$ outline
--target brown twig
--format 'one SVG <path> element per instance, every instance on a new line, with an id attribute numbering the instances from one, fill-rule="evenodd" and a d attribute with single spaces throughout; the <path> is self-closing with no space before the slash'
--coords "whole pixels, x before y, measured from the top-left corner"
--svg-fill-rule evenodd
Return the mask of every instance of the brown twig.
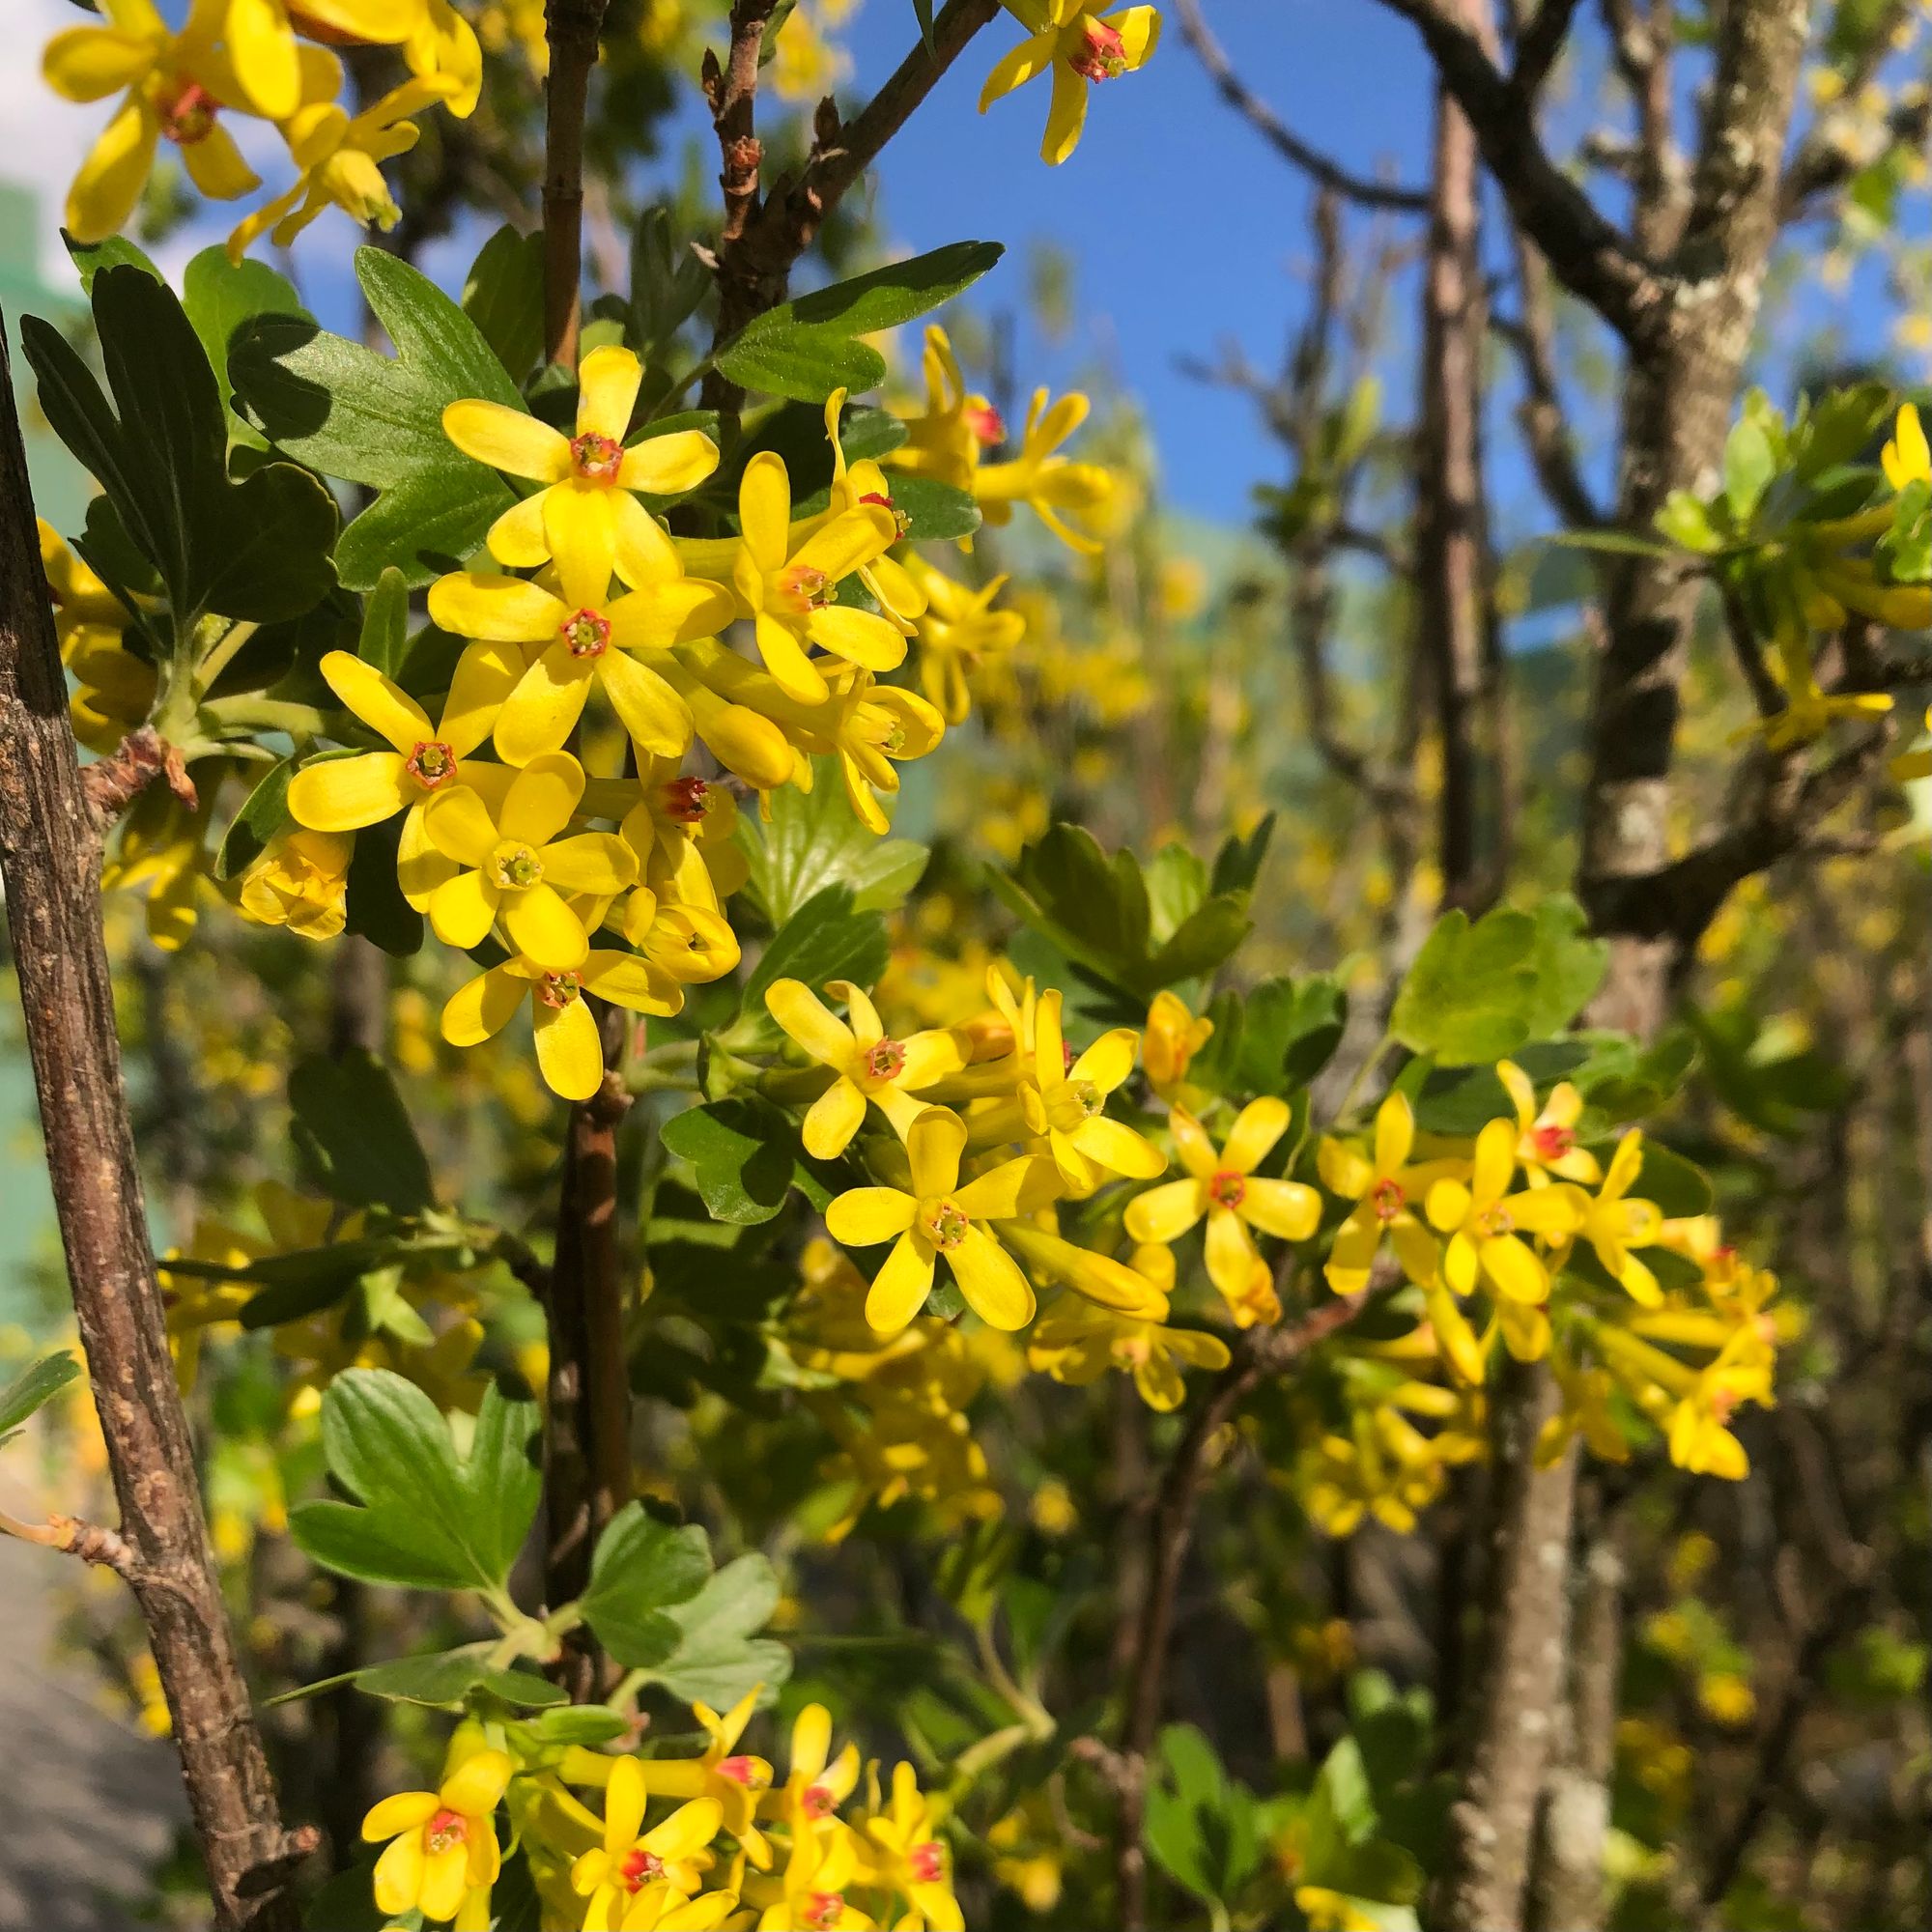
<path id="1" fill-rule="evenodd" d="M 1289 1326 L 1248 1329 L 1242 1336 L 1234 1358 L 1190 1424 L 1162 1481 L 1149 1529 L 1149 1566 L 1132 1652 L 1122 1749 L 1108 1755 L 1103 1767 L 1122 1800 L 1116 1852 L 1120 1920 L 1124 1932 L 1143 1932 L 1147 1922 L 1145 1853 L 1142 1845 L 1148 1759 L 1160 1719 L 1179 1585 L 1193 1532 L 1195 1505 L 1217 1440 L 1254 1390 L 1353 1321 L 1367 1303 L 1369 1290 L 1328 1299 Z"/>
<path id="2" fill-rule="evenodd" d="M 543 188 L 544 237 L 544 337 L 546 360 L 575 367 L 581 313 L 583 131 L 590 73 L 598 59 L 598 43 L 608 0 L 546 0 L 546 32 L 550 47 Z"/>
<path id="3" fill-rule="evenodd" d="M 1368 208 L 1390 213 L 1426 213 L 1431 203 L 1427 190 L 1372 181 L 1349 171 L 1293 133 L 1270 105 L 1248 88 L 1208 25 L 1197 0 L 1175 0 L 1181 35 L 1195 53 L 1222 99 L 1287 160 L 1307 175 L 1317 185 Z"/>
<path id="4" fill-rule="evenodd" d="M 122 1520 L 113 1542 L 81 1538 L 106 1561 L 126 1544 L 128 1577 L 144 1619 L 168 1708 L 220 1927 L 284 1932 L 298 1923 L 286 1879 L 308 1846 L 285 1829 L 226 1613 L 200 1496 L 193 1446 L 176 1381 L 128 1116 L 99 909 L 97 820 L 77 765 L 65 680 L 47 600 L 10 368 L 0 351 L 0 870 L 54 1198 L 75 1307 Z"/>
<path id="5" fill-rule="evenodd" d="M 143 724 L 128 734 L 114 751 L 83 767 L 80 780 L 96 839 L 103 838 L 135 799 L 156 779 L 164 779 L 176 798 L 191 811 L 198 804 L 197 792 L 178 750 L 166 744 L 152 724 Z"/>

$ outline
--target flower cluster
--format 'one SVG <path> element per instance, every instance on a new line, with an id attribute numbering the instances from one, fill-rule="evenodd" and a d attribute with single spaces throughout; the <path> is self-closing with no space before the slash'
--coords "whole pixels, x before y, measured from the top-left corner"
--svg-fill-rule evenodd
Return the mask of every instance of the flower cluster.
<path id="1" fill-rule="evenodd" d="M 697 1755 L 611 1755 L 578 1745 L 554 1747 L 526 1725 L 465 1720 L 452 1740 L 437 1790 L 398 1793 L 380 1802 L 362 1823 L 365 1840 L 387 1843 L 374 1869 L 375 1903 L 392 1918 L 418 1911 L 429 1923 L 452 1921 L 460 1932 L 488 1927 L 502 1854 L 497 1813 L 508 1813 L 541 1898 L 545 1924 L 595 1932 L 691 1932 L 723 1926 L 844 1932 L 890 1924 L 960 1932 L 964 1922 L 952 1890 L 944 1803 L 921 1791 L 911 1764 L 897 1764 L 887 1786 L 851 1743 L 833 1752 L 833 1718 L 823 1705 L 808 1705 L 794 1720 L 784 1771 L 739 1747 L 761 1693 L 753 1690 L 726 1714 L 695 1705 L 705 1742 Z"/>
<path id="2" fill-rule="evenodd" d="M 340 208 L 361 224 L 394 225 L 400 213 L 384 180 L 380 164 L 412 148 L 419 134 L 413 117 L 440 102 L 460 118 L 472 112 L 480 92 L 483 57 L 473 30 L 446 0 L 194 0 L 179 32 L 170 28 L 154 0 L 103 0 L 104 25 L 67 28 L 48 43 L 42 61 L 48 85 L 66 99 L 86 103 L 120 94 L 120 104 L 79 169 L 67 201 L 66 225 L 79 242 L 98 242 L 125 226 L 143 192 L 162 139 L 174 145 L 195 188 L 213 200 L 237 201 L 262 186 L 222 117 L 252 116 L 273 124 L 285 144 L 297 180 L 238 224 L 228 247 L 236 260 L 265 232 L 285 246 L 329 206 Z M 343 62 L 323 43 L 398 46 L 412 77 L 353 114 L 341 104 Z"/>

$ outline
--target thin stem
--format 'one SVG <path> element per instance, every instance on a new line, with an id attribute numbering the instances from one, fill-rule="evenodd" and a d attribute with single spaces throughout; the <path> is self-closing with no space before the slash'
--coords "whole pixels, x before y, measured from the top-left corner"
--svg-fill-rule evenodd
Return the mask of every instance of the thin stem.
<path id="1" fill-rule="evenodd" d="M 590 72 L 596 62 L 607 0 L 548 0 L 545 22 L 551 56 L 547 87 L 546 163 L 543 187 L 544 238 L 544 337 L 546 360 L 576 367 L 581 313 L 583 130 Z"/>

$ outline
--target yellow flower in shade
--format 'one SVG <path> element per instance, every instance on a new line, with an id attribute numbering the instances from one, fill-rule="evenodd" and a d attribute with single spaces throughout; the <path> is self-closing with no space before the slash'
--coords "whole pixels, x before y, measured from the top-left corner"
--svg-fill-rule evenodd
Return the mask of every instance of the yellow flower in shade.
<path id="1" fill-rule="evenodd" d="M 382 173 L 380 164 L 413 149 L 421 133 L 412 117 L 454 95 L 461 83 L 445 73 L 412 79 L 389 91 L 353 117 L 336 101 L 342 81 L 339 63 L 323 49 L 304 44 L 300 48 L 302 102 L 279 124 L 299 175 L 293 186 L 247 216 L 229 237 L 226 252 L 238 263 L 256 239 L 271 230 L 274 245 L 286 247 L 328 208 L 337 207 L 360 224 L 391 229 L 401 214 Z"/>
<path id="2" fill-rule="evenodd" d="M 1190 1178 L 1154 1187 L 1130 1201 L 1125 1211 L 1126 1234 L 1137 1242 L 1170 1243 L 1207 1216 L 1206 1256 L 1208 1271 L 1217 1290 L 1233 1302 L 1249 1294 L 1251 1274 L 1261 1260 L 1251 1229 L 1295 1242 L 1309 1237 L 1320 1224 L 1321 1197 L 1313 1187 L 1287 1179 L 1257 1177 L 1252 1170 L 1270 1153 L 1290 1123 L 1291 1111 L 1285 1100 L 1265 1095 L 1249 1103 L 1236 1118 L 1223 1149 L 1217 1151 L 1198 1121 L 1183 1109 L 1174 1108 L 1170 1119 L 1177 1151 Z"/>
<path id="3" fill-rule="evenodd" d="M 1666 1431 L 1670 1457 L 1674 1464 L 1693 1474 L 1709 1474 L 1741 1481 L 1749 1471 L 1748 1456 L 1728 1424 L 1738 1406 L 1750 1401 L 1769 1407 L 1773 1399 L 1770 1370 L 1762 1363 L 1727 1350 L 1698 1376 L 1693 1387 L 1672 1409 Z"/>
<path id="4" fill-rule="evenodd" d="M 1663 1231 L 1662 1209 L 1647 1200 L 1627 1198 L 1643 1166 L 1642 1132 L 1634 1129 L 1622 1138 L 1594 1199 L 1574 1186 L 1566 1190 L 1574 1205 L 1577 1232 L 1589 1242 L 1605 1270 L 1643 1307 L 1657 1308 L 1663 1298 L 1654 1271 L 1631 1250 L 1657 1244 Z"/>
<path id="5" fill-rule="evenodd" d="M 564 895 L 612 895 L 634 883 L 637 859 L 619 835 L 590 832 L 559 839 L 583 793 L 583 770 L 570 754 L 554 751 L 532 758 L 504 791 L 500 807 L 494 811 L 479 793 L 465 786 L 434 794 L 424 813 L 429 842 L 460 869 L 432 893 L 428 909 L 432 925 L 443 943 L 466 950 L 478 945 L 499 919 L 513 950 L 550 974 L 570 974 L 583 966 L 589 950 L 585 927 Z"/>
<path id="6" fill-rule="evenodd" d="M 68 100 L 89 103 L 125 89 L 124 100 L 82 164 L 68 196 L 65 224 L 77 242 L 94 243 L 122 229 L 134 210 L 163 136 L 178 146 L 191 181 L 210 199 L 235 199 L 261 185 L 217 117 L 223 108 L 242 105 L 245 91 L 242 76 L 216 48 L 229 0 L 196 0 L 180 34 L 171 32 L 153 0 L 101 0 L 107 24 L 71 27 L 54 36 L 43 52 L 43 71 L 50 89 Z"/>
<path id="7" fill-rule="evenodd" d="M 1184 1085 L 1189 1065 L 1216 1030 L 1212 1020 L 1195 1016 L 1179 995 L 1167 989 L 1156 993 L 1150 1006 L 1142 1050 L 1143 1063 L 1151 1090 L 1172 1104 L 1190 1105 L 1190 1095 Z"/>
<path id="8" fill-rule="evenodd" d="M 1011 1332 L 1025 1325 L 1035 1314 L 1035 1295 L 1026 1276 L 985 1224 L 1019 1218 L 1036 1188 L 1037 1162 L 1024 1156 L 1004 1163 L 961 1187 L 958 1172 L 968 1134 L 963 1122 L 948 1109 L 928 1108 L 914 1121 L 906 1136 L 911 1187 L 870 1186 L 849 1190 L 830 1203 L 825 1219 L 833 1237 L 849 1246 L 868 1246 L 895 1239 L 891 1254 L 873 1281 L 866 1302 L 866 1319 L 873 1328 L 892 1333 L 903 1328 L 923 1304 L 931 1289 L 937 1261 L 943 1255 L 968 1305 L 991 1327 Z"/>
<path id="9" fill-rule="evenodd" d="M 1001 575 L 976 590 L 915 555 L 907 565 L 925 597 L 926 607 L 917 625 L 922 690 L 949 725 L 964 724 L 972 709 L 969 677 L 988 656 L 1003 656 L 1017 646 L 1025 635 L 1025 619 L 1017 611 L 994 611 L 991 607 L 1008 581 Z"/>
<path id="10" fill-rule="evenodd" d="M 927 407 L 923 414 L 905 416 L 906 442 L 887 456 L 889 467 L 911 473 L 926 475 L 970 493 L 982 451 L 1005 440 L 1006 429 L 999 412 L 984 395 L 969 389 L 945 329 L 936 324 L 926 327 L 923 356 Z"/>
<path id="11" fill-rule="evenodd" d="M 1038 1320 L 1028 1339 L 1028 1365 L 1060 1382 L 1087 1387 L 1112 1368 L 1131 1375 L 1141 1398 L 1153 1409 L 1167 1412 L 1179 1406 L 1186 1394 L 1181 1369 L 1188 1367 L 1218 1371 L 1227 1367 L 1231 1357 L 1226 1344 L 1211 1334 L 1131 1318 L 1083 1302 L 1065 1300 Z"/>
<path id="12" fill-rule="evenodd" d="M 1548 1297 L 1549 1272 L 1545 1261 L 1521 1236 L 1543 1236 L 1559 1239 L 1574 1233 L 1580 1218 L 1570 1188 L 1543 1187 L 1509 1193 L 1520 1128 L 1514 1118 L 1488 1122 L 1477 1138 L 1469 1179 L 1440 1177 L 1429 1188 L 1424 1208 L 1431 1226 L 1450 1236 L 1442 1264 L 1447 1285 L 1456 1294 L 1466 1296 L 1484 1277 L 1500 1295 L 1524 1304 L 1539 1305 Z"/>
<path id="13" fill-rule="evenodd" d="M 397 1794 L 379 1802 L 364 1818 L 360 1833 L 366 1842 L 390 1841 L 373 1871 L 377 1908 L 394 1918 L 417 1909 L 429 1921 L 454 1919 L 470 1892 L 491 1887 L 498 1874 L 500 1856 L 493 1816 L 508 1786 L 514 1766 L 503 1751 L 474 1747 L 460 1733 L 440 1789 Z"/>
<path id="14" fill-rule="evenodd" d="M 767 1759 L 738 1751 L 737 1747 L 762 1690 L 762 1685 L 748 1692 L 730 1712 L 722 1715 L 701 1701 L 692 1706 L 709 1740 L 705 1751 L 696 1759 L 655 1758 L 636 1764 L 648 1797 L 712 1801 L 719 1806 L 720 1830 L 738 1841 L 751 1864 L 763 1871 L 772 1863 L 771 1846 L 755 1824 L 758 1798 L 773 1785 L 773 1768 Z M 563 1755 L 559 1774 L 567 1783 L 608 1785 L 619 1760 L 573 1746 Z"/>
<path id="15" fill-rule="evenodd" d="M 1893 438 L 1886 443 L 1881 453 L 1881 464 L 1888 482 L 1895 492 L 1903 492 L 1911 483 L 1919 481 L 1932 483 L 1932 446 L 1928 441 L 1918 408 L 1909 403 L 1902 406 L 1897 414 Z"/>
<path id="16" fill-rule="evenodd" d="M 739 943 L 727 921 L 714 907 L 682 901 L 639 886 L 625 901 L 620 929 L 648 965 L 664 976 L 668 996 L 685 984 L 709 983 L 734 971 L 742 955 Z M 678 994 L 668 1010 L 676 1011 L 682 1000 Z"/>
<path id="17" fill-rule="evenodd" d="M 1324 1136 L 1318 1150 L 1318 1171 L 1327 1190 L 1357 1205 L 1338 1229 L 1323 1274 L 1336 1293 L 1355 1293 L 1368 1286 L 1373 1264 L 1386 1237 L 1411 1282 L 1427 1283 L 1435 1275 L 1440 1260 L 1439 1244 L 1415 1211 L 1434 1180 L 1446 1177 L 1453 1162 L 1409 1163 L 1415 1136 L 1414 1113 L 1406 1095 L 1392 1093 L 1380 1104 L 1376 1119 L 1372 1151 L 1367 1153 L 1353 1142 Z"/>
<path id="18" fill-rule="evenodd" d="M 500 515 L 487 536 L 492 554 L 510 568 L 533 569 L 552 557 L 552 507 L 558 497 L 571 499 L 566 523 L 582 546 L 599 542 L 625 581 L 637 583 L 661 574 L 662 532 L 633 492 L 661 497 L 680 496 L 697 487 L 717 469 L 718 449 L 710 438 L 697 430 L 648 437 L 628 448 L 624 445 L 641 379 L 641 364 L 629 349 L 605 345 L 582 357 L 574 436 L 570 437 L 524 412 L 484 400 L 461 400 L 445 407 L 443 431 L 466 455 L 502 472 L 546 486 Z"/>
<path id="19" fill-rule="evenodd" d="M 1512 1061 L 1498 1062 L 1495 1071 L 1511 1097 L 1520 1129 L 1515 1158 L 1531 1184 L 1555 1179 L 1594 1186 L 1601 1178 L 1601 1168 L 1595 1156 L 1576 1142 L 1576 1127 L 1585 1105 L 1579 1092 L 1569 1082 L 1559 1082 L 1540 1109 L 1531 1078 Z"/>
<path id="20" fill-rule="evenodd" d="M 675 760 L 654 758 L 641 763 L 638 782 L 643 795 L 637 806 L 620 805 L 597 815 L 619 817 L 646 876 L 653 876 L 661 865 L 675 876 L 692 845 L 696 847 L 716 894 L 722 898 L 738 890 L 750 872 L 746 854 L 733 836 L 738 818 L 737 800 L 728 786 L 696 776 L 682 776 Z M 596 793 L 606 781 L 592 781 L 586 796 Z"/>
<path id="21" fill-rule="evenodd" d="M 1004 0 L 1008 9 L 1029 31 L 1031 38 L 997 61 L 981 90 L 980 111 L 1045 71 L 1052 74 L 1052 98 L 1040 155 L 1048 165 L 1060 165 L 1074 153 L 1085 122 L 1088 87 L 1140 69 L 1155 51 L 1162 18 L 1153 6 L 1136 6 L 1103 16 L 1084 0 Z"/>
<path id="22" fill-rule="evenodd" d="M 701 636 L 730 619 L 730 600 L 719 586 L 685 578 L 669 540 L 647 518 L 649 553 L 628 557 L 638 587 L 612 597 L 611 557 L 604 513 L 596 500 L 558 491 L 550 492 L 545 525 L 555 554 L 554 590 L 543 582 L 486 572 L 453 573 L 439 579 L 428 597 L 432 620 L 456 635 L 533 647 L 537 653 L 503 700 L 495 721 L 495 743 L 506 762 L 522 765 L 543 753 L 560 750 L 579 722 L 593 685 L 600 687 L 641 756 L 680 757 L 692 742 L 694 716 L 672 680 L 682 681 L 668 647 L 681 638 Z"/>
<path id="23" fill-rule="evenodd" d="M 154 667 L 126 648 L 123 639 L 128 613 L 107 586 L 43 518 L 38 523 L 43 566 L 47 582 L 62 657 L 77 686 L 70 705 L 76 741 L 99 753 L 111 751 L 127 733 L 147 719 L 159 683 Z"/>
<path id="24" fill-rule="evenodd" d="M 787 1773 L 783 1785 L 765 1795 L 761 1808 L 787 1821 L 794 1833 L 811 1830 L 830 1820 L 857 1786 L 861 1765 L 858 1747 L 849 1742 L 835 1759 L 832 1754 L 832 1718 L 825 1706 L 816 1703 L 807 1706 L 794 1721 Z"/>
<path id="25" fill-rule="evenodd" d="M 144 893 L 146 923 L 152 944 L 167 952 L 183 947 L 197 922 L 196 898 L 208 872 L 207 834 L 226 765 L 214 763 L 196 766 L 198 804 L 186 807 L 165 784 L 153 784 L 136 800 L 122 822 L 112 854 L 101 871 L 102 892 L 128 891 Z"/>
<path id="26" fill-rule="evenodd" d="M 1533 1457 L 1538 1467 L 1553 1467 L 1562 1458 L 1572 1440 L 1580 1436 L 1592 1454 L 1603 1460 L 1619 1463 L 1628 1463 L 1632 1451 L 1611 1405 L 1615 1385 L 1613 1378 L 1604 1369 L 1571 1365 L 1560 1350 L 1552 1359 L 1552 1370 L 1561 1397 L 1561 1406 L 1541 1430 Z"/>
<path id="27" fill-rule="evenodd" d="M 864 1121 L 867 1101 L 876 1104 L 903 1139 L 924 1107 L 914 1095 L 961 1065 L 957 1044 L 946 1031 L 925 1031 L 899 1040 L 887 1036 L 873 1002 L 859 986 L 844 980 L 831 982 L 826 990 L 848 1007 L 849 1022 L 838 1019 L 801 980 L 781 978 L 766 988 L 765 1005 L 777 1023 L 812 1060 L 834 1070 L 835 1080 L 813 1102 L 804 1120 L 803 1138 L 807 1151 L 818 1158 L 834 1158 L 843 1152 Z"/>
<path id="28" fill-rule="evenodd" d="M 1894 700 L 1889 693 L 1826 694 L 1809 675 L 1786 689 L 1786 706 L 1776 714 L 1733 734 L 1733 740 L 1761 735 L 1767 749 L 1775 753 L 1794 750 L 1822 736 L 1833 721 L 1842 718 L 1874 718 L 1890 712 Z"/>
<path id="29" fill-rule="evenodd" d="M 724 1811 L 715 1799 L 700 1798 L 683 1804 L 648 1833 L 641 1830 L 648 1800 L 639 1760 L 627 1756 L 616 1759 L 605 1795 L 603 1843 L 578 1857 L 570 1872 L 573 1890 L 589 1898 L 583 1932 L 630 1932 L 633 1922 L 630 1909 L 648 1890 L 686 1900 L 699 1890 L 712 1861 L 705 1851 L 720 1830 Z M 639 1912 L 637 1922 L 657 1924 Z"/>
<path id="30" fill-rule="evenodd" d="M 424 827 L 425 807 L 436 793 L 465 784 L 479 793 L 493 809 L 499 808 L 515 771 L 469 756 L 487 736 L 497 710 L 523 671 L 520 657 L 493 644 L 471 644 L 459 658 L 440 721 L 434 724 L 416 701 L 373 666 L 346 651 L 331 651 L 321 662 L 322 674 L 349 712 L 391 744 L 392 750 L 311 761 L 293 777 L 288 793 L 288 810 L 298 824 L 323 832 L 355 831 L 407 810 L 397 854 L 404 895 L 419 910 L 455 868 L 430 844 Z"/>
<path id="31" fill-rule="evenodd" d="M 872 1808 L 860 1827 L 862 1877 L 903 1897 L 912 1916 L 930 1932 L 964 1932 L 964 1918 L 952 1890 L 950 1857 L 937 1836 L 941 1814 L 933 1800 L 921 1793 L 913 1765 L 902 1761 L 894 1768 L 890 1804 L 880 1808 L 875 1795 Z"/>
<path id="32" fill-rule="evenodd" d="M 1111 1029 L 1074 1060 L 1063 1041 L 1061 992 L 1051 989 L 1038 997 L 1035 1015 L 1033 1065 L 1019 1092 L 1025 1128 L 1047 1139 L 1054 1163 L 1066 1185 L 1078 1194 L 1091 1194 L 1109 1173 L 1147 1180 L 1158 1177 L 1167 1167 L 1166 1157 L 1142 1134 L 1104 1114 L 1105 1100 L 1132 1075 L 1140 1039 L 1130 1029 Z"/>
<path id="33" fill-rule="evenodd" d="M 481 50 L 473 31 L 445 0 L 228 0 L 227 34 L 250 106 L 269 119 L 283 120 L 294 114 L 300 100 L 302 49 L 296 37 L 298 32 L 343 44 L 401 44 L 411 71 L 420 77 L 445 73 L 452 84 L 448 105 L 461 118 L 472 112 L 481 85 Z"/>
<path id="34" fill-rule="evenodd" d="M 239 893 L 240 908 L 248 919 L 267 925 L 285 925 L 304 938 L 319 940 L 337 936 L 346 923 L 347 874 L 355 840 L 347 836 L 298 828 L 277 835 L 241 878 Z"/>
<path id="35" fill-rule="evenodd" d="M 831 694 L 825 678 L 809 655 L 810 646 L 875 672 L 894 669 L 905 659 L 905 637 L 886 616 L 835 602 L 840 582 L 881 559 L 900 533 L 893 509 L 865 502 L 829 519 L 794 549 L 790 520 L 791 488 L 783 460 L 774 451 L 759 451 L 746 466 L 739 491 L 740 537 L 731 576 L 740 616 L 753 621 L 759 652 L 767 668 L 787 696 L 807 705 L 822 705 Z"/>
<path id="36" fill-rule="evenodd" d="M 1048 528 L 1075 551 L 1096 555 L 1103 547 L 1099 537 L 1066 521 L 1065 512 L 1101 512 L 1115 496 L 1114 477 L 1101 466 L 1074 462 L 1056 453 L 1059 447 L 1084 421 L 1091 406 L 1085 394 L 1069 393 L 1049 407 L 1047 389 L 1036 389 L 1028 412 L 1019 455 L 1009 461 L 978 466 L 971 488 L 986 524 L 997 526 L 1009 523 L 1014 503 L 1029 503 Z"/>
<path id="37" fill-rule="evenodd" d="M 857 1844 L 852 1833 L 841 1829 L 827 1833 L 795 1832 L 778 1893 L 756 1920 L 757 1932 L 870 1932 L 875 1922 L 848 1902 L 844 1894 L 859 1874 Z"/>
<path id="38" fill-rule="evenodd" d="M 491 1038 L 506 1025 L 527 994 L 531 1004 L 535 1050 L 540 1071 L 551 1090 L 567 1100 L 584 1100 L 597 1092 L 605 1074 L 605 1063 L 598 1026 L 582 997 L 587 994 L 630 1010 L 666 1017 L 681 1009 L 683 994 L 643 958 L 617 950 L 588 949 L 575 968 L 553 971 L 523 955 L 492 967 L 458 989 L 443 1008 L 440 1024 L 444 1039 L 466 1048 Z"/>

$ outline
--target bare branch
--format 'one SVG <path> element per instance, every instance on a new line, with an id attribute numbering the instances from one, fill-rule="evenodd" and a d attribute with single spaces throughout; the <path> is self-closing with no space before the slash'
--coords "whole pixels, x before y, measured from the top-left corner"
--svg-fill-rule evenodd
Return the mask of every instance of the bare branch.
<path id="1" fill-rule="evenodd" d="M 1513 74 L 1515 85 L 1531 96 L 1540 92 L 1564 48 L 1579 0 L 1542 0 L 1538 10 L 1517 39 Z"/>

